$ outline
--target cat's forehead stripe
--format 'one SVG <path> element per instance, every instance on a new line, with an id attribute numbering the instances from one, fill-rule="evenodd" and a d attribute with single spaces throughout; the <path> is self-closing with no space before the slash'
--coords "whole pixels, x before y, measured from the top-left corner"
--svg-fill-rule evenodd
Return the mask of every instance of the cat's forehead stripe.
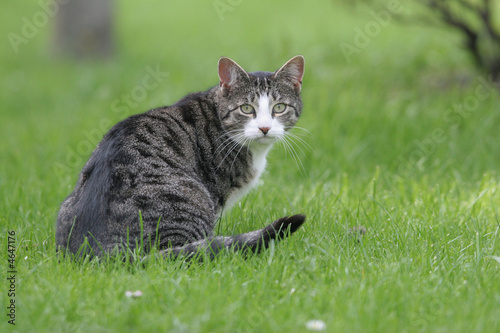
<path id="1" fill-rule="evenodd" d="M 271 81 L 269 77 L 266 77 L 256 76 L 254 81 L 254 85 L 257 89 L 256 88 L 255 95 L 250 100 L 254 101 L 255 102 L 261 97 L 264 95 L 268 96 L 273 99 L 275 99 L 275 94 L 272 90 Z"/>
<path id="2" fill-rule="evenodd" d="M 271 85 L 270 81 L 268 77 L 256 77 L 255 84 L 256 87 L 258 88 L 259 92 L 266 92 L 270 90 L 271 86 Z"/>

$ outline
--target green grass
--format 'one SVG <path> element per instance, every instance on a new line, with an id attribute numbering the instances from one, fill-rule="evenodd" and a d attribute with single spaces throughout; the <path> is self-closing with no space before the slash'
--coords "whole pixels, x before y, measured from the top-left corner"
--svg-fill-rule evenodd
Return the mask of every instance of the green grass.
<path id="1" fill-rule="evenodd" d="M 389 23 L 366 47 L 347 61 L 338 45 L 353 42 L 356 27 L 363 29 L 373 18 L 365 12 L 354 12 L 328 2 L 322 4 L 294 1 L 243 1 L 220 19 L 211 1 L 150 1 L 146 4 L 129 0 L 117 2 L 118 55 L 112 61 L 75 63 L 53 57 L 50 52 L 51 26 L 41 27 L 37 35 L 15 53 L 4 37 L 0 57 L 0 135 L 0 214 L 2 331 L 11 332 L 153 332 L 305 332 L 308 320 L 324 320 L 328 332 L 500 332 L 500 245 L 499 228 L 500 98 L 495 91 L 479 100 L 481 74 L 471 68 L 468 57 L 457 48 L 459 37 L 452 33 Z M 274 70 L 297 53 L 306 57 L 306 74 L 303 87 L 304 113 L 298 125 L 311 132 L 296 131 L 312 148 L 296 147 L 302 168 L 281 148 L 273 150 L 264 182 L 221 220 L 216 231 L 220 234 L 240 233 L 259 228 L 281 216 L 302 212 L 308 216 L 305 226 L 291 238 L 245 261 L 239 253 L 226 253 L 201 266 L 156 259 L 146 265 L 124 264 L 111 260 L 74 262 L 55 256 L 54 228 L 58 205 L 71 190 L 86 159 L 102 134 L 121 118 L 161 105 L 172 103 L 190 91 L 202 90 L 217 83 L 216 64 L 219 56 L 230 56 L 248 70 Z M 169 74 L 146 98 L 120 112 L 113 112 L 113 104 L 140 84 L 150 66 Z M 7 324 L 7 230 L 16 231 L 16 327 Z M 41 9 L 35 1 L 6 2 L 0 22 L 2 34 L 21 32 L 23 15 L 29 19 Z M 358 242 L 348 229 L 364 225 L 367 234 Z M 144 296 L 134 299 L 125 297 L 125 291 L 141 290 Z M 466 105 L 469 110 L 461 115 L 453 111 L 454 105 Z"/>

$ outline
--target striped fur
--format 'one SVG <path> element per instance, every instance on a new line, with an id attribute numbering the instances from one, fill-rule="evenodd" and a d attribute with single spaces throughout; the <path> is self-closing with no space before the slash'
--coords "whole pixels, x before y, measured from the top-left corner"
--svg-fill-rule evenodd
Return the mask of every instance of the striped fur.
<path id="1" fill-rule="evenodd" d="M 233 202 L 256 182 L 265 165 L 265 156 L 274 142 L 278 141 L 297 121 L 302 108 L 300 89 L 303 70 L 303 58 L 299 56 L 293 58 L 279 70 L 273 73 L 265 72 L 248 73 L 227 57 L 219 61 L 219 85 L 204 92 L 190 94 L 173 105 L 155 109 L 125 119 L 114 126 L 97 146 L 82 171 L 74 190 L 62 203 L 57 219 L 56 240 L 58 248 L 73 253 L 88 253 L 97 255 L 127 246 L 133 249 L 138 244 L 144 244 L 146 250 L 154 243 L 169 256 L 184 253 L 205 252 L 215 253 L 223 247 L 254 251 L 266 247 L 270 240 L 286 236 L 286 229 L 293 233 L 303 222 L 305 217 L 300 215 L 279 219 L 263 229 L 236 236 L 214 237 L 213 232 L 217 218 L 224 209 L 228 199 Z M 269 131 L 251 127 L 260 125 L 254 120 L 259 118 L 259 97 L 268 96 L 268 113 L 277 103 L 286 103 L 286 112 L 272 115 L 273 124 Z M 244 114 L 239 107 L 246 104 L 255 106 L 255 114 Z"/>

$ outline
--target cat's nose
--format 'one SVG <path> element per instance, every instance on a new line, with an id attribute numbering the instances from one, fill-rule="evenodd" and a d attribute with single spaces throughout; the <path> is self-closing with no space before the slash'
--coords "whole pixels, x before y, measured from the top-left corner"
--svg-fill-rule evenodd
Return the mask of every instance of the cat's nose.
<path id="1" fill-rule="evenodd" d="M 259 127 L 259 130 L 265 135 L 267 134 L 270 129 L 270 127 Z"/>

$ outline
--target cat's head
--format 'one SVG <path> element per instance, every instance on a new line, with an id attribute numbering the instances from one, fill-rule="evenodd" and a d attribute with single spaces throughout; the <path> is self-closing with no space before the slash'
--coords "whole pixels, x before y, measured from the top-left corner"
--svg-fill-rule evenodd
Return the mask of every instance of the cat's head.
<path id="1" fill-rule="evenodd" d="M 218 109 L 222 125 L 230 137 L 244 145 L 261 144 L 270 144 L 279 140 L 295 125 L 301 113 L 302 105 L 300 94 L 304 69 L 304 56 L 298 55 L 289 60 L 278 70 L 274 72 L 247 72 L 234 61 L 224 57 L 219 60 L 218 69 L 220 84 L 217 88 Z"/>

